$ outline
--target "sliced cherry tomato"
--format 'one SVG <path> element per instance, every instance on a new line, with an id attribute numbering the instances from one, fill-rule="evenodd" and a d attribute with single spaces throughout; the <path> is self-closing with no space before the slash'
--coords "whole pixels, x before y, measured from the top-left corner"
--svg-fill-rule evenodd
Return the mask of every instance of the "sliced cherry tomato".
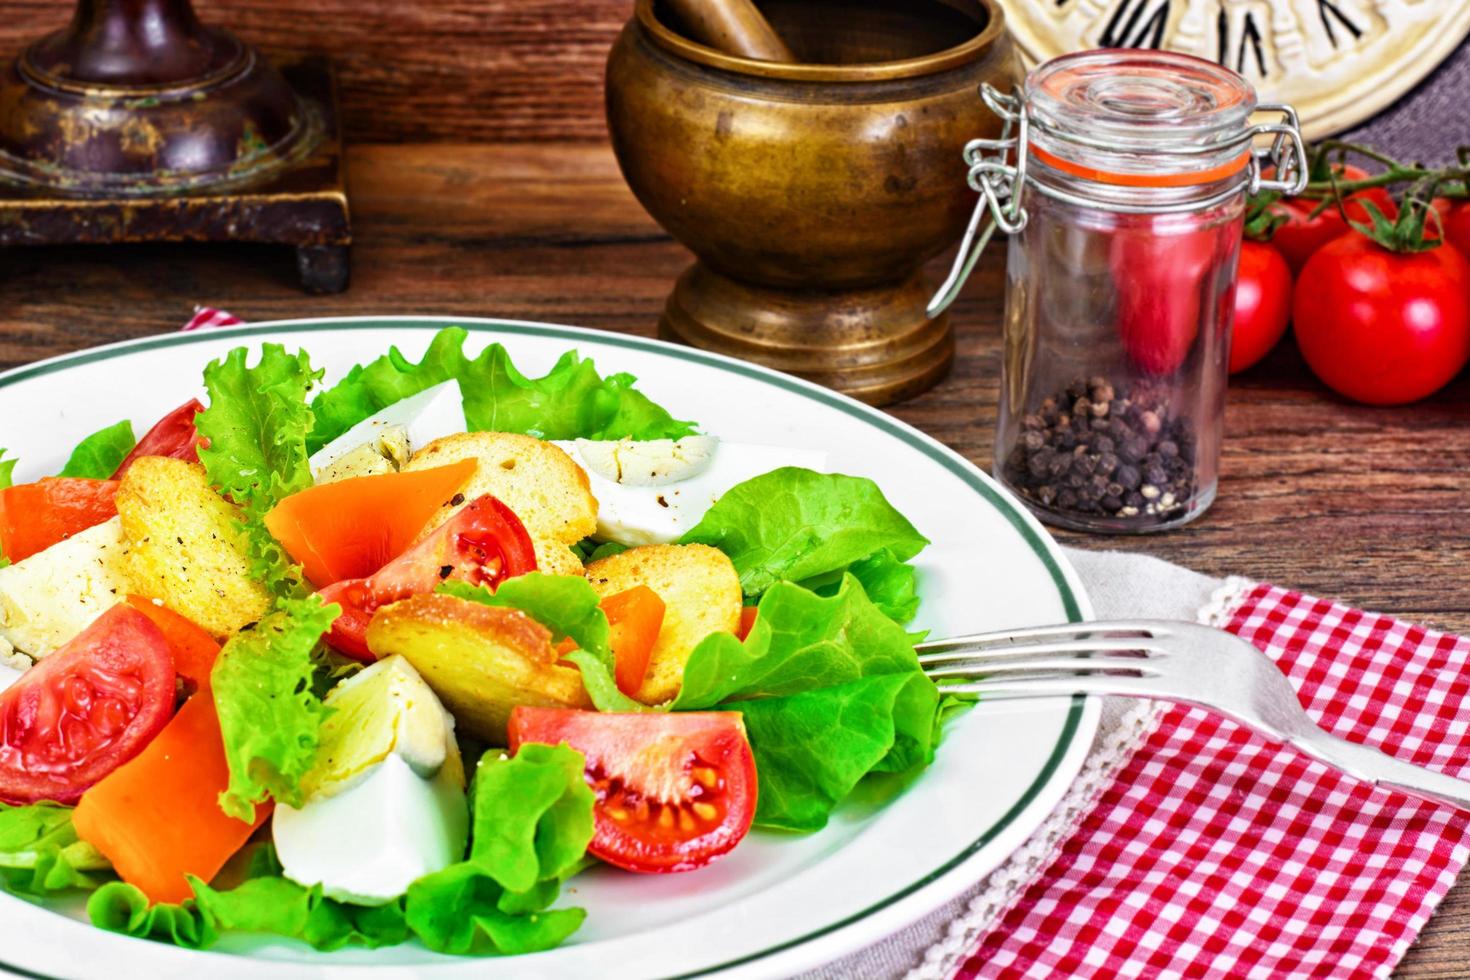
<path id="1" fill-rule="evenodd" d="M 79 478 L 46 478 L 37 482 L 12 486 L 0 492 L 0 548 L 8 559 L 17 562 L 117 515 L 114 499 L 118 486 L 116 481 Z"/>
<path id="2" fill-rule="evenodd" d="M 747 833 L 754 817 L 758 788 L 754 758 L 739 712 L 615 713 L 519 706 L 513 709 L 507 729 L 512 754 L 524 743 L 567 744 L 587 757 L 585 777 L 596 795 L 595 834 L 588 851 L 606 862 L 637 873 L 663 873 L 692 870 L 704 866 L 731 850 Z"/>
<path id="3" fill-rule="evenodd" d="M 146 456 L 164 456 L 192 462 L 198 462 L 198 448 L 204 441 L 198 434 L 195 424 L 195 416 L 205 408 L 197 398 L 191 400 L 168 414 L 151 428 L 124 459 L 112 477 L 119 481 L 137 459 Z"/>
<path id="4" fill-rule="evenodd" d="M 144 596 L 130 595 L 126 597 L 127 604 L 147 616 L 163 633 L 172 653 L 175 672 L 196 690 L 207 685 L 213 665 L 221 648 L 211 634 L 185 617 Z"/>
<path id="5" fill-rule="evenodd" d="M 475 499 L 441 527 L 369 577 L 339 581 L 319 591 L 324 602 L 340 604 L 342 610 L 326 641 L 343 654 L 368 663 L 375 659 L 367 646 L 365 634 L 377 608 L 417 594 L 431 592 L 443 581 L 451 579 L 494 588 L 499 582 L 537 569 L 534 546 L 522 523 L 507 506 L 488 494 Z"/>
<path id="6" fill-rule="evenodd" d="M 320 588 L 342 580 L 368 577 L 405 551 L 429 522 L 475 472 L 476 462 L 470 458 L 441 467 L 411 472 L 398 472 L 346 479 L 311 487 L 286 497 L 265 516 L 265 525 L 296 562 L 302 563 L 308 581 Z"/>
<path id="7" fill-rule="evenodd" d="M 757 616 L 758 608 L 755 606 L 743 606 L 741 612 L 741 616 L 737 634 L 738 639 L 743 642 L 749 635 L 754 626 Z"/>
<path id="8" fill-rule="evenodd" d="M 1160 375 L 1172 373 L 1184 363 L 1196 339 L 1202 318 L 1216 297 L 1211 271 L 1218 268 L 1241 239 L 1242 221 L 1212 225 L 1203 224 L 1189 215 L 1144 216 L 1123 218 L 1111 241 L 1110 263 L 1117 296 L 1116 320 L 1120 338 L 1132 362 L 1147 374 Z"/>
<path id="9" fill-rule="evenodd" d="M 664 620 L 665 604 L 659 595 L 647 586 L 640 585 L 603 599 L 600 604 L 608 618 L 611 629 L 610 644 L 615 662 L 615 677 L 618 688 L 632 698 L 642 685 L 652 653 Z"/>
<path id="10" fill-rule="evenodd" d="M 1313 216 L 1323 201 L 1306 197 L 1286 199 L 1272 206 L 1275 212 L 1286 216 L 1287 221 L 1274 231 L 1270 242 L 1286 259 L 1294 275 L 1299 274 L 1310 257 L 1323 246 L 1349 232 L 1351 228 L 1343 216 L 1344 211 L 1350 221 L 1371 224 L 1371 218 L 1363 202 L 1371 202 L 1383 215 L 1391 220 L 1397 215 L 1397 206 L 1386 188 L 1373 188 L 1348 195 L 1340 209 L 1334 201 Z M 1367 172 L 1355 166 L 1334 164 L 1332 169 L 1339 181 L 1357 181 L 1369 176 Z"/>
<path id="11" fill-rule="evenodd" d="M 142 890 L 151 902 L 181 902 L 193 896 L 186 874 L 209 882 L 271 812 L 271 804 L 257 806 L 253 824 L 226 815 L 217 801 L 229 785 L 229 773 L 213 697 L 207 685 L 189 699 L 162 731 L 138 754 L 85 792 L 72 816 L 79 837 L 93 845 L 109 859 L 120 878 Z"/>
<path id="12" fill-rule="evenodd" d="M 48 800 L 73 804 L 86 789 L 139 753 L 168 722 L 176 693 L 173 660 L 165 637 L 149 618 L 125 604 L 110 608 L 74 639 L 35 665 L 0 695 L 0 801 L 19 804 Z"/>
<path id="13" fill-rule="evenodd" d="M 1289 266 L 1279 252 L 1265 243 L 1247 240 L 1242 243 L 1234 301 L 1234 317 L 1230 345 L 1229 372 L 1233 374 L 1244 370 L 1259 362 L 1279 341 L 1289 325 L 1292 299 L 1292 279 Z"/>

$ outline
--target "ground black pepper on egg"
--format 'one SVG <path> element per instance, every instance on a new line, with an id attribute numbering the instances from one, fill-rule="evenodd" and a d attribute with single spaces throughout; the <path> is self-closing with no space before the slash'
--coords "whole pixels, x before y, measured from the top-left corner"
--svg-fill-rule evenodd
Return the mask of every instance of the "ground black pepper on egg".
<path id="1" fill-rule="evenodd" d="M 1187 417 L 1171 414 L 1166 387 L 1140 382 L 1130 388 L 1099 377 L 1075 380 L 1065 389 L 1042 401 L 1035 412 L 1022 417 L 1020 436 L 1004 462 L 1003 476 L 1013 488 L 1042 507 L 1056 511 L 1157 523 L 1174 519 L 1194 494 L 1195 435 Z"/>

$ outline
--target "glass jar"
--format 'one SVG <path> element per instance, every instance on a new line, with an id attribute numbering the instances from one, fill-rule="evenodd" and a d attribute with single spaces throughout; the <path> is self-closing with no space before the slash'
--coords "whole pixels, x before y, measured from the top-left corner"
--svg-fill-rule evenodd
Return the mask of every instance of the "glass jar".
<path id="1" fill-rule="evenodd" d="M 1190 56 L 1158 51 L 1102 50 L 1063 56 L 1036 68 L 1013 97 L 986 89 L 984 99 L 1007 123 L 1001 140 L 974 141 L 967 150 L 972 184 L 983 195 L 952 276 L 932 308 L 947 306 L 996 225 L 1010 234 L 1004 326 L 1004 351 L 993 474 L 1046 522 L 1079 530 L 1144 533 L 1179 526 L 1202 513 L 1216 496 L 1235 279 L 1247 193 L 1263 187 L 1295 194 L 1306 184 L 1306 160 L 1294 113 L 1286 106 L 1259 106 L 1250 83 L 1228 69 Z M 1266 110 L 1280 114 L 1281 121 L 1252 125 L 1252 116 Z M 994 224 L 977 237 L 980 217 L 987 212 Z M 1262 179 L 1262 160 L 1275 166 L 1275 178 Z"/>

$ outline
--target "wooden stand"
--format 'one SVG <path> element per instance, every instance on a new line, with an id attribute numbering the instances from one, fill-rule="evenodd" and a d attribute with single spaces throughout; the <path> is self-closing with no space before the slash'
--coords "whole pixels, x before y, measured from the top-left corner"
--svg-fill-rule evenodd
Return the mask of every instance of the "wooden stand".
<path id="1" fill-rule="evenodd" d="M 295 246 L 304 288 L 312 292 L 338 292 L 347 286 L 350 233 L 334 82 L 329 65 L 321 59 L 296 59 L 274 66 L 229 33 L 201 26 L 187 0 L 80 0 L 69 27 L 34 43 L 0 76 L 0 198 L 0 245 L 23 245 L 165 241 L 251 241 Z"/>

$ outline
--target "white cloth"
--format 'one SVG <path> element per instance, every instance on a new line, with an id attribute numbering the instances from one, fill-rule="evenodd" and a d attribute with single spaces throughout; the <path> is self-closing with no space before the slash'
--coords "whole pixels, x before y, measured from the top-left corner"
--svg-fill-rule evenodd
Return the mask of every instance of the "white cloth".
<path id="1" fill-rule="evenodd" d="M 907 980 L 946 980 L 973 949 L 979 937 L 1048 863 L 1050 856 L 1086 812 L 1111 775 L 1148 733 L 1163 707 L 1136 701 L 1108 700 L 1093 747 L 1074 786 L 1036 833 L 1001 866 L 962 895 L 906 928 L 861 951 L 800 976 L 802 980 L 876 980 L 903 977 Z M 1121 552 L 1098 552 L 1067 548 L 1065 552 L 1082 579 L 1098 619 L 1143 618 L 1192 620 L 1217 625 L 1249 583 L 1242 579 L 1217 580 L 1152 557 Z"/>

